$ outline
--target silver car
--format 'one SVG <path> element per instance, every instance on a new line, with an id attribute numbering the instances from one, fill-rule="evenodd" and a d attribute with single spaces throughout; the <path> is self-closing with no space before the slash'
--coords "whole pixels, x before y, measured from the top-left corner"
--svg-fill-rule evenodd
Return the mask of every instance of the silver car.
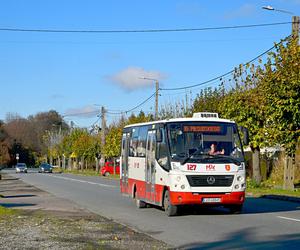
<path id="1" fill-rule="evenodd" d="M 21 172 L 26 173 L 27 173 L 27 167 L 25 163 L 17 163 L 16 168 L 16 173 L 23 173 Z"/>

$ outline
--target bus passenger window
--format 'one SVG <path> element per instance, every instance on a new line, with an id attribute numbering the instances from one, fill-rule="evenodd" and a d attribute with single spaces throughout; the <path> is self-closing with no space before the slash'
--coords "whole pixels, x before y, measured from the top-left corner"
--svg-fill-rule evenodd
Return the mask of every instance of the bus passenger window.
<path id="1" fill-rule="evenodd" d="M 145 142 L 143 141 L 139 140 L 137 150 L 137 156 L 140 157 L 145 157 L 145 150 L 146 152 L 145 146 Z"/>
<path id="2" fill-rule="evenodd" d="M 147 139 L 148 127 L 146 126 L 142 126 L 144 127 L 140 127 L 139 130 L 138 138 L 137 155 L 139 157 L 145 157 L 146 153 L 146 143 Z"/>
<path id="3" fill-rule="evenodd" d="M 157 144 L 157 160 L 160 166 L 166 170 L 169 170 L 170 168 L 170 166 L 168 158 L 168 150 L 165 138 L 164 130 L 161 129 L 162 135 L 162 142 L 158 143 Z"/>

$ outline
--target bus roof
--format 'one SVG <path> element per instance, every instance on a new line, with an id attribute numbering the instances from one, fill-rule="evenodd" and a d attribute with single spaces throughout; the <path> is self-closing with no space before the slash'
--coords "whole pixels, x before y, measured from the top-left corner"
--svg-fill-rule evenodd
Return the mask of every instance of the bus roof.
<path id="1" fill-rule="evenodd" d="M 226 119 L 216 118 L 194 118 L 190 117 L 192 118 L 176 118 L 161 120 L 149 122 L 141 123 L 137 123 L 128 125 L 123 128 L 126 128 L 138 126 L 149 125 L 161 123 L 165 123 L 182 122 L 210 122 L 231 123 L 235 123 L 234 121 Z"/>

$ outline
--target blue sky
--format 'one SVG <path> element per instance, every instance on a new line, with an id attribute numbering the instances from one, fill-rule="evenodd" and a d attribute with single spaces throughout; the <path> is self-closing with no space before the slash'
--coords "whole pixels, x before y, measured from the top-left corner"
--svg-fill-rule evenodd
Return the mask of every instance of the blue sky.
<path id="1" fill-rule="evenodd" d="M 197 84 L 229 71 L 239 64 L 247 61 L 273 46 L 273 42 L 278 41 L 291 33 L 291 24 L 277 26 L 256 28 L 206 31 L 159 33 L 45 33 L 0 31 L 0 119 L 5 120 L 6 113 L 17 113 L 23 117 L 52 109 L 56 110 L 63 115 L 88 112 L 100 109 L 99 105 L 103 105 L 110 110 L 129 110 L 147 98 L 155 91 L 153 82 L 139 79 L 141 77 L 157 78 L 163 88 L 171 88 Z M 276 8 L 287 10 L 300 16 L 300 0 L 252 1 L 226 1 L 166 0 L 162 1 L 120 0 L 101 1 L 93 0 L 0 0 L 0 28 L 46 29 L 69 30 L 138 30 L 216 27 L 291 21 L 291 15 L 278 12 L 262 10 L 262 5 L 271 5 Z M 96 113 L 86 116 L 65 116 L 67 121 L 74 121 L 76 125 L 88 127 L 97 120 Z M 182 91 L 161 92 L 160 105 L 184 99 L 186 94 Z M 153 111 L 154 100 L 152 99 L 137 110 Z M 187 93 L 194 98 L 201 88 L 197 87 Z M 109 121 L 113 121 L 117 116 L 109 115 Z"/>

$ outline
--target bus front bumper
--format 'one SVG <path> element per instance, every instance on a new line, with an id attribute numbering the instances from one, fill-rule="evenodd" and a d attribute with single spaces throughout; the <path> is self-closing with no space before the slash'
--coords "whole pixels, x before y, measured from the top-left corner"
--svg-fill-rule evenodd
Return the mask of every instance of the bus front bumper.
<path id="1" fill-rule="evenodd" d="M 245 192 L 241 192 L 221 193 L 208 193 L 210 194 L 204 193 L 203 193 L 181 192 L 170 192 L 170 196 L 172 205 L 190 205 L 194 204 L 213 205 L 242 205 L 245 200 Z"/>

